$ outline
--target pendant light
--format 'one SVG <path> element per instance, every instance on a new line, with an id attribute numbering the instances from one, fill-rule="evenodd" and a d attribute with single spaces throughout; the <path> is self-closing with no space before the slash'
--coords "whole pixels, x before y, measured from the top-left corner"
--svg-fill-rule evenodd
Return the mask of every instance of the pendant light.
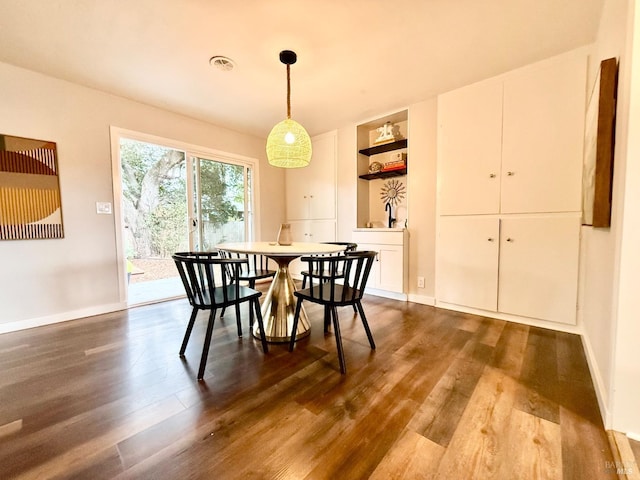
<path id="1" fill-rule="evenodd" d="M 296 62 L 297 56 L 295 52 L 288 50 L 280 51 L 280 61 L 287 66 L 287 118 L 273 127 L 267 139 L 266 150 L 268 160 L 270 164 L 277 167 L 290 168 L 295 168 L 304 167 L 308 165 L 311 159 L 312 151 L 311 140 L 305 129 L 297 122 L 291 119 L 290 94 L 290 66 Z"/>

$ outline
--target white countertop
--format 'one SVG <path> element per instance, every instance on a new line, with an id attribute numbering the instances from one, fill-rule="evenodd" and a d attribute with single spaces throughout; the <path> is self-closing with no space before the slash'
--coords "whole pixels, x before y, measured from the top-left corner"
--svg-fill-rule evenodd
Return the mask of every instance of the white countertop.
<path id="1" fill-rule="evenodd" d="M 406 229 L 404 228 L 398 228 L 375 227 L 371 228 L 356 228 L 352 230 L 355 232 L 402 232 Z"/>

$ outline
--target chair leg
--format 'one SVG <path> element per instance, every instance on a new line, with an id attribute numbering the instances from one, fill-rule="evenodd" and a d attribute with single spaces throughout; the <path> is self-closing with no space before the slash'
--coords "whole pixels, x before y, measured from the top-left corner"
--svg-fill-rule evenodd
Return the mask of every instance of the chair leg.
<path id="1" fill-rule="evenodd" d="M 250 326 L 250 332 L 252 331 L 254 323 L 254 312 L 252 308 L 249 308 Z M 249 287 L 253 289 L 255 289 L 255 283 L 256 285 L 255 279 L 253 279 L 249 281 Z"/>
<path id="2" fill-rule="evenodd" d="M 235 306 L 236 320 L 237 325 L 238 337 L 242 337 L 243 336 L 241 320 L 240 313 L 240 304 L 236 302 Z"/>
<path id="3" fill-rule="evenodd" d="M 290 342 L 289 343 L 289 352 L 293 351 L 299 318 L 302 303 L 302 299 L 298 298 L 297 300 L 292 329 Z"/>
<path id="4" fill-rule="evenodd" d="M 261 341 L 264 353 L 268 353 L 268 348 L 266 338 L 266 334 L 264 328 L 263 320 L 260 308 L 260 304 L 258 299 L 256 298 L 254 302 L 252 302 L 258 322 L 260 334 Z"/>
<path id="5" fill-rule="evenodd" d="M 301 289 L 305 289 L 306 288 L 306 284 L 307 276 L 305 275 L 303 275 L 303 279 Z"/>
<path id="6" fill-rule="evenodd" d="M 213 328 L 214 326 L 216 309 L 212 309 L 210 315 L 209 321 L 207 327 L 203 348 L 203 350 L 200 364 L 197 379 L 202 381 L 206 364 L 211 341 Z"/>
<path id="7" fill-rule="evenodd" d="M 329 305 L 325 305 L 324 308 L 324 332 L 325 334 L 329 332 L 329 328 L 331 321 L 330 313 L 330 309 Z"/>
<path id="8" fill-rule="evenodd" d="M 336 340 L 337 351 L 339 360 L 341 374 L 346 374 L 346 367 L 342 343 L 338 318 L 337 308 L 334 305 L 331 310 L 334 328 L 334 332 Z"/>
<path id="9" fill-rule="evenodd" d="M 367 320 L 362 306 L 360 301 L 357 301 L 353 306 L 357 305 L 363 325 L 365 329 L 371 348 L 375 350 L 376 346 L 370 329 Z"/>
<path id="10" fill-rule="evenodd" d="M 356 314 L 358 313 L 357 308 L 355 304 L 352 305 L 355 315 Z"/>
<path id="11" fill-rule="evenodd" d="M 197 308 L 193 308 L 191 316 L 185 333 L 181 347 L 179 353 L 180 356 L 183 357 L 185 351 L 197 316 L 198 310 Z"/>
<path id="12" fill-rule="evenodd" d="M 226 308 L 223 307 L 221 310 L 220 316 L 221 320 L 224 315 Z"/>

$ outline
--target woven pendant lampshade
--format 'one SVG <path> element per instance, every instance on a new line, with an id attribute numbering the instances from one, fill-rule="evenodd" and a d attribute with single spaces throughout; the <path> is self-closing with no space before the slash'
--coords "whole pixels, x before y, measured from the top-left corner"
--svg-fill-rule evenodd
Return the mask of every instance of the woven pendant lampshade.
<path id="1" fill-rule="evenodd" d="M 311 160 L 312 152 L 311 140 L 305 129 L 297 122 L 291 119 L 290 110 L 290 65 L 296 62 L 297 57 L 294 51 L 285 50 L 280 53 L 280 61 L 287 65 L 287 118 L 273 127 L 267 139 L 266 150 L 268 160 L 271 165 L 284 168 L 297 168 L 307 166 Z"/>

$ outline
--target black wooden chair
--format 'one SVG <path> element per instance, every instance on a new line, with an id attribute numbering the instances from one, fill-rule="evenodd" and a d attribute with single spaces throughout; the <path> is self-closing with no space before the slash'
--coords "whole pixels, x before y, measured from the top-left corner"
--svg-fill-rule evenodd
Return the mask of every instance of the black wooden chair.
<path id="1" fill-rule="evenodd" d="M 242 336 L 240 320 L 240 303 L 249 302 L 249 310 L 254 310 L 258 320 L 263 351 L 267 353 L 268 349 L 260 307 L 259 298 L 262 293 L 251 288 L 240 285 L 239 276 L 241 265 L 246 264 L 247 259 L 230 259 L 220 258 L 217 252 L 183 252 L 172 255 L 181 278 L 190 304 L 193 308 L 192 312 L 179 353 L 183 357 L 199 310 L 210 310 L 209 318 L 203 348 L 197 379 L 202 381 L 210 346 L 215 319 L 216 309 L 235 306 L 238 329 L 238 335 Z"/>
<path id="2" fill-rule="evenodd" d="M 220 257 L 227 258 L 246 259 L 246 263 L 241 264 L 238 280 L 248 282 L 249 287 L 255 289 L 256 281 L 261 279 L 272 278 L 276 275 L 276 270 L 270 269 L 268 263 L 268 259 L 266 256 L 257 254 L 250 254 L 234 253 L 223 250 L 219 250 Z M 253 311 L 250 311 L 250 327 L 253 327 L 254 320 Z M 224 316 L 225 310 L 223 307 L 220 317 Z"/>
<path id="3" fill-rule="evenodd" d="M 336 253 L 328 254 L 318 254 L 318 256 L 341 256 L 348 252 L 356 251 L 358 244 L 350 242 L 321 242 L 323 243 L 344 246 L 344 250 L 340 252 Z M 303 278 L 302 283 L 302 290 L 306 287 L 307 280 L 309 276 L 309 271 L 306 270 L 301 272 Z M 338 265 L 338 267 L 334 273 L 336 278 L 342 278 L 343 274 L 342 269 L 342 265 Z"/>
<path id="4" fill-rule="evenodd" d="M 310 287 L 293 293 L 297 298 L 290 343 L 288 351 L 293 351 L 301 307 L 304 300 L 323 305 L 325 309 L 325 321 L 329 316 L 333 323 L 335 337 L 341 373 L 346 373 L 346 368 L 340 331 L 337 307 L 351 305 L 357 308 L 372 350 L 376 348 L 361 302 L 366 284 L 376 252 L 372 251 L 347 252 L 342 256 L 304 256 L 301 260 L 308 263 Z M 334 274 L 338 269 L 342 269 L 342 284 L 336 283 L 338 277 Z"/>

